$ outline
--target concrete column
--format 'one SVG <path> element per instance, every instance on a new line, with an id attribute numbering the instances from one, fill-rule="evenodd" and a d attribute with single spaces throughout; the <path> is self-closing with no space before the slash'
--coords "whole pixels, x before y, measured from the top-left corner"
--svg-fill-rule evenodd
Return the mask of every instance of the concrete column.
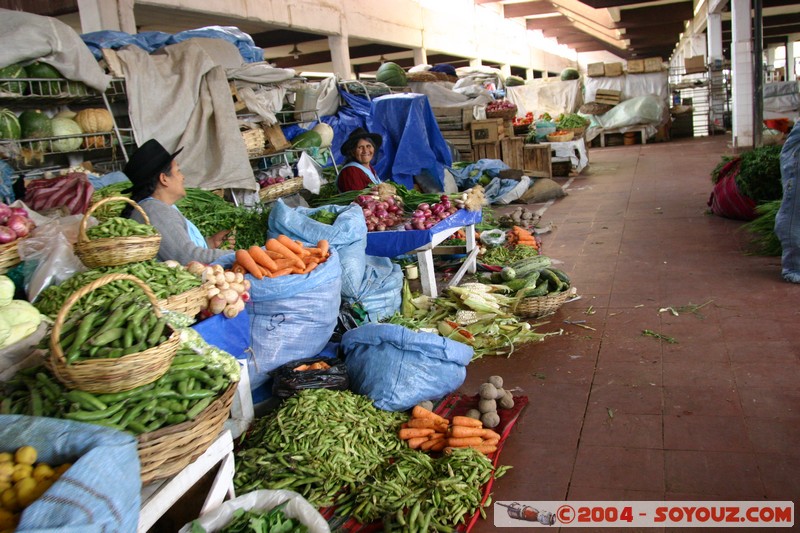
<path id="1" fill-rule="evenodd" d="M 87 0 L 77 0 L 81 25 L 81 32 L 85 33 L 104 30 L 120 31 L 120 14 L 117 1 Z"/>
<path id="2" fill-rule="evenodd" d="M 131 34 L 136 34 L 137 32 L 134 14 L 134 0 L 117 0 L 119 21 L 121 31 Z"/>
<path id="3" fill-rule="evenodd" d="M 534 71 L 532 68 L 528 68 L 525 72 L 525 77 L 526 81 L 533 80 L 535 77 Z"/>
<path id="4" fill-rule="evenodd" d="M 787 81 L 793 81 L 797 80 L 797 74 L 794 67 L 795 63 L 795 59 L 800 53 L 800 34 L 793 34 L 789 36 L 786 52 L 786 63 Z"/>
<path id="5" fill-rule="evenodd" d="M 773 47 L 767 47 L 765 51 L 766 53 L 766 65 L 768 71 L 773 71 L 774 69 L 776 54 L 776 47 L 772 46 Z"/>
<path id="6" fill-rule="evenodd" d="M 427 64 L 427 52 L 426 48 L 422 47 L 413 48 L 413 57 L 415 65 L 420 65 Z"/>
<path id="7" fill-rule="evenodd" d="M 328 38 L 332 64 L 334 74 L 341 79 L 355 79 L 355 75 L 352 69 L 349 55 L 348 36 L 347 34 L 339 36 L 329 36 Z"/>
<path id="8" fill-rule="evenodd" d="M 506 78 L 511 75 L 511 66 L 508 64 L 503 64 L 500 66 L 500 70 L 504 78 Z"/>
<path id="9" fill-rule="evenodd" d="M 482 61 L 480 58 L 476 58 L 474 59 L 470 59 L 469 66 L 475 68 L 473 67 L 478 67 L 482 66 Z"/>
<path id="10" fill-rule="evenodd" d="M 707 19 L 707 41 L 709 63 L 713 63 L 714 59 L 723 60 L 723 47 L 721 21 L 721 14 L 717 13 L 709 13 Z"/>
<path id="11" fill-rule="evenodd" d="M 753 44 L 751 38 L 751 0 L 731 0 L 732 22 L 732 48 L 731 52 L 732 74 L 732 111 L 733 143 L 735 147 L 752 147 L 754 142 L 753 123 L 753 98 L 754 94 L 753 81 Z"/>

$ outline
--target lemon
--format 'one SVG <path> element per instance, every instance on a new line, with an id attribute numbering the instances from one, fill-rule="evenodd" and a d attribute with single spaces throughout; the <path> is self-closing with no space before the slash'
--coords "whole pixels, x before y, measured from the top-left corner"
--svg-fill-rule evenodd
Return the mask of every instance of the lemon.
<path id="1" fill-rule="evenodd" d="M 9 481 L 0 481 L 0 493 L 1 493 L 7 489 L 12 487 L 12 483 Z"/>
<path id="2" fill-rule="evenodd" d="M 0 509 L 0 530 L 5 530 L 9 529 L 13 530 L 17 524 L 17 518 L 12 512 L 5 509 Z"/>
<path id="3" fill-rule="evenodd" d="M 4 452 L 0 453 L 0 463 L 9 462 L 13 462 L 14 458 L 13 454 L 8 452 Z"/>
<path id="4" fill-rule="evenodd" d="M 9 488 L 4 491 L 0 495 L 0 502 L 5 509 L 9 511 L 15 511 L 19 508 L 16 493 L 13 488 Z"/>
<path id="5" fill-rule="evenodd" d="M 49 465 L 45 463 L 38 463 L 34 468 L 32 473 L 32 477 L 38 481 L 39 481 L 53 477 L 55 473 Z"/>
<path id="6" fill-rule="evenodd" d="M 21 463 L 29 465 L 33 465 L 36 461 L 37 457 L 37 452 L 35 448 L 31 446 L 23 446 L 17 450 L 14 456 L 17 463 Z"/>
<path id="7" fill-rule="evenodd" d="M 0 481 L 10 481 L 14 471 L 14 462 L 0 462 Z"/>
<path id="8" fill-rule="evenodd" d="M 24 508 L 30 505 L 40 494 L 36 494 L 37 485 L 37 481 L 30 477 L 28 477 L 17 482 L 14 487 L 17 497 L 17 501 L 20 507 Z"/>
<path id="9" fill-rule="evenodd" d="M 33 467 L 28 464 L 18 463 L 15 467 L 11 479 L 16 482 L 27 477 L 31 477 Z"/>
<path id="10" fill-rule="evenodd" d="M 63 464 L 58 466 L 54 469 L 54 473 L 56 477 L 59 477 L 65 472 L 72 466 L 71 463 L 65 463 Z"/>

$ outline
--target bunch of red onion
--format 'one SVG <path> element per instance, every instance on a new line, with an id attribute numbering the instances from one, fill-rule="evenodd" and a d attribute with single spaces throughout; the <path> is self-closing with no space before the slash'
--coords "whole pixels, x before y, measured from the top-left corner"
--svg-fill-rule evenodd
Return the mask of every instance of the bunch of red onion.
<path id="1" fill-rule="evenodd" d="M 263 188 L 268 186 L 277 184 L 285 182 L 285 177 L 280 176 L 272 177 L 272 176 L 267 178 L 259 180 L 259 185 Z"/>
<path id="2" fill-rule="evenodd" d="M 452 204 L 447 195 L 442 195 L 439 202 L 432 205 L 425 203 L 421 203 L 413 213 L 410 221 L 404 225 L 406 230 L 423 230 L 428 229 L 453 214 L 458 210 L 456 206 Z"/>
<path id="3" fill-rule="evenodd" d="M 355 201 L 361 206 L 365 219 L 368 231 L 382 231 L 389 230 L 403 222 L 403 204 L 401 199 L 396 196 L 387 196 L 382 199 L 378 194 L 364 194 L 357 197 Z"/>
<path id="4" fill-rule="evenodd" d="M 34 222 L 29 218 L 26 210 L 22 208 L 12 207 L 0 202 L 0 233 L 0 244 L 5 244 L 27 236 L 35 227 Z"/>
<path id="5" fill-rule="evenodd" d="M 493 111 L 501 111 L 509 109 L 515 109 L 518 107 L 514 104 L 506 100 L 496 100 L 489 103 L 486 107 L 486 111 L 490 112 Z"/>

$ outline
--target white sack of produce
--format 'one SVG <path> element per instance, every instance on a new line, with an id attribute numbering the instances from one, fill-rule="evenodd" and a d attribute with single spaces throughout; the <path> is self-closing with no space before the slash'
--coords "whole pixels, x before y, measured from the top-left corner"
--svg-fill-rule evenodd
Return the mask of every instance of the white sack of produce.
<path id="1" fill-rule="evenodd" d="M 197 530 L 192 527 L 196 523 L 208 533 L 218 532 L 226 527 L 234 517 L 234 513 L 240 509 L 253 512 L 268 511 L 287 501 L 282 510 L 285 517 L 296 519 L 302 524 L 308 527 L 308 533 L 330 533 L 329 525 L 319 512 L 298 493 L 288 490 L 257 490 L 237 497 L 224 503 L 192 522 L 182 527 L 179 533 L 191 533 Z"/>
<path id="2" fill-rule="evenodd" d="M 307 274 L 296 274 L 258 280 L 249 274 L 244 277 L 251 282 L 250 299 L 245 306 L 250 320 L 250 343 L 254 356 L 247 359 L 252 391 L 267 381 L 269 372 L 287 362 L 314 356 L 321 352 L 330 338 L 337 323 L 341 298 L 341 268 L 338 253 L 331 247 L 329 259 Z M 217 262 L 227 268 L 232 267 L 233 255 L 227 255 Z"/>
<path id="3" fill-rule="evenodd" d="M 347 366 L 352 391 L 371 398 L 377 408 L 390 411 L 405 411 L 422 401 L 441 398 L 455 390 L 463 383 L 466 376 L 466 367 L 474 356 L 472 347 L 432 333 L 416 332 L 402 326 L 389 324 L 366 324 L 345 333 L 342 338 L 342 348 Z"/>

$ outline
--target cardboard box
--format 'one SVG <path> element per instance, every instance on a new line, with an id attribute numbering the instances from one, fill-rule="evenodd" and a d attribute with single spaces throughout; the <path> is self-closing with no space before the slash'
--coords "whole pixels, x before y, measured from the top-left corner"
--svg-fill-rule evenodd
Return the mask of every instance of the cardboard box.
<path id="1" fill-rule="evenodd" d="M 616 62 L 612 63 L 604 63 L 604 75 L 607 77 L 615 77 L 623 75 L 623 66 L 621 62 Z"/>
<path id="2" fill-rule="evenodd" d="M 593 63 L 587 65 L 587 76 L 592 77 L 601 77 L 605 75 L 605 70 L 604 65 L 601 61 L 601 63 Z"/>
<path id="3" fill-rule="evenodd" d="M 705 60 L 704 56 L 695 56 L 693 57 L 684 59 L 685 74 L 699 73 L 706 72 Z"/>
<path id="4" fill-rule="evenodd" d="M 645 67 L 644 60 L 640 59 L 632 59 L 627 61 L 627 73 L 630 74 L 645 73 Z"/>
<path id="5" fill-rule="evenodd" d="M 612 90 L 606 89 L 597 89 L 595 97 L 595 102 L 604 104 L 615 105 L 619 103 L 621 99 L 621 91 Z"/>
<path id="6" fill-rule="evenodd" d="M 644 59 L 645 72 L 649 73 L 652 72 L 659 72 L 663 70 L 663 61 L 661 57 L 653 57 Z"/>
<path id="7" fill-rule="evenodd" d="M 470 122 L 471 139 L 473 144 L 490 143 L 496 143 L 506 137 L 503 118 L 497 118 L 495 119 L 490 119 Z"/>

